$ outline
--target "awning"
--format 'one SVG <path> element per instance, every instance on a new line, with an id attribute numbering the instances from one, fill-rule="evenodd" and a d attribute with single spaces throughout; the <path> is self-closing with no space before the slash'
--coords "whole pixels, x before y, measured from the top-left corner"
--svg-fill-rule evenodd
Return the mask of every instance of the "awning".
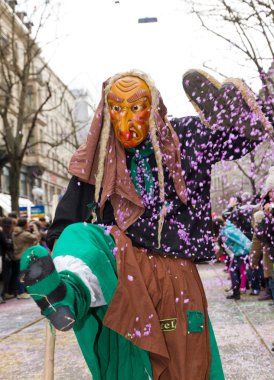
<path id="1" fill-rule="evenodd" d="M 11 196 L 8 194 L 0 193 L 0 206 L 3 210 L 3 213 L 6 214 L 10 213 L 12 211 L 11 208 Z M 19 207 L 27 207 L 29 208 L 35 205 L 27 198 L 21 198 L 20 196 L 19 201 Z"/>

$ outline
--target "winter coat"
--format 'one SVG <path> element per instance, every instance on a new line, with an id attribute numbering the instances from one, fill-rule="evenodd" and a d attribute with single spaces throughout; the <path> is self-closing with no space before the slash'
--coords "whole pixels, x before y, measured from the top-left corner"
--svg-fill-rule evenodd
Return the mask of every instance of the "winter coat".
<path id="1" fill-rule="evenodd" d="M 0 231 L 0 255 L 2 256 L 3 260 L 9 261 L 12 259 L 13 255 L 13 247 L 12 236 L 10 233 L 6 233 L 2 231 Z"/>
<path id="2" fill-rule="evenodd" d="M 229 217 L 229 220 L 238 228 L 242 231 L 245 236 L 250 240 L 252 240 L 252 236 L 253 234 L 251 220 L 252 222 L 252 215 L 257 206 L 255 205 L 243 205 L 241 206 L 236 206 L 232 211 Z"/>
<path id="3" fill-rule="evenodd" d="M 221 235 L 223 239 L 225 245 L 228 249 L 235 256 L 243 256 L 249 253 L 249 252 L 251 248 L 251 241 L 235 226 L 231 222 L 227 221 L 225 225 L 222 229 L 221 231 Z"/>
<path id="4" fill-rule="evenodd" d="M 39 240 L 39 234 L 38 230 L 36 226 L 34 226 L 34 232 L 30 232 L 21 227 L 16 226 L 13 233 L 12 234 L 12 238 L 14 246 L 14 252 L 13 259 L 16 261 L 20 260 L 21 257 L 25 250 L 31 246 L 37 244 Z"/>
<path id="5" fill-rule="evenodd" d="M 264 278 L 268 278 L 272 276 L 272 265 L 270 253 L 270 248 L 269 244 L 265 243 L 262 242 L 255 233 L 254 233 L 252 241 L 252 244 L 249 257 L 251 265 L 254 267 L 258 266 L 261 259 L 263 260 L 263 268 Z"/>
<path id="6" fill-rule="evenodd" d="M 256 229 L 256 233 L 259 240 L 260 240 L 263 247 L 263 260 L 264 276 L 267 278 L 272 277 L 272 268 L 274 260 L 274 214 L 273 216 L 274 211 L 272 209 L 272 212 L 264 217 L 262 221 L 258 225 Z"/>
<path id="7" fill-rule="evenodd" d="M 259 239 L 264 243 L 269 245 L 272 249 L 273 251 L 274 243 L 274 210 L 272 210 L 272 212 L 264 217 L 261 222 L 261 223 L 258 224 L 256 231 L 257 234 Z"/>
<path id="8" fill-rule="evenodd" d="M 262 202 L 261 200 L 262 208 L 262 215 L 255 229 L 257 237 L 261 242 L 263 246 L 263 256 L 264 274 L 266 278 L 272 277 L 273 273 L 272 272 L 274 260 L 274 206 L 269 196 L 269 192 L 274 188 L 274 165 L 269 169 L 269 173 L 265 181 L 262 192 Z M 268 203 L 268 210 L 265 208 Z"/>
<path id="9" fill-rule="evenodd" d="M 252 239 L 252 243 L 250 252 L 249 257 L 249 261 L 250 259 L 251 266 L 255 267 L 259 265 L 260 260 L 262 259 L 263 251 L 263 246 L 262 242 L 258 239 L 258 237 L 254 232 Z"/>
<path id="10" fill-rule="evenodd" d="M 265 243 L 263 243 L 263 266 L 264 276 L 265 278 L 269 278 L 272 277 L 272 269 L 273 265 L 272 258 L 270 250 L 271 248 L 269 244 Z"/>

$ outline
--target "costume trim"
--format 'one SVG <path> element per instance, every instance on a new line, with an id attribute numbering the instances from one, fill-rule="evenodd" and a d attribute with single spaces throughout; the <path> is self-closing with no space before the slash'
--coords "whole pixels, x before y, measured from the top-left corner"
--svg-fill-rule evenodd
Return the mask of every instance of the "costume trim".
<path id="1" fill-rule="evenodd" d="M 202 110 L 198 105 L 192 98 L 186 90 L 185 92 L 187 97 L 198 114 L 201 120 L 204 125 L 211 129 L 212 127 L 208 121 L 207 120 Z M 211 82 L 211 83 L 215 88 L 219 90 L 221 87 L 221 83 L 219 82 L 212 76 L 208 73 L 200 69 L 194 70 L 199 73 Z M 188 70 L 183 76 L 182 82 L 184 87 L 184 82 L 185 78 L 188 74 L 193 72 L 193 70 Z M 202 88 L 201 91 L 202 93 Z"/>
<path id="2" fill-rule="evenodd" d="M 106 302 L 98 280 L 96 276 L 92 272 L 90 268 L 80 259 L 69 255 L 65 255 L 61 256 L 58 256 L 53 259 L 57 272 L 61 272 L 65 270 L 69 270 L 69 271 L 74 273 L 80 277 L 86 286 L 90 290 L 91 302 L 90 307 L 94 307 L 106 305 Z"/>
<path id="3" fill-rule="evenodd" d="M 251 89 L 241 80 L 237 78 L 228 78 L 222 83 L 225 84 L 232 84 L 238 89 L 247 105 L 254 113 L 258 118 L 258 119 L 262 124 L 267 132 L 274 137 L 273 130 L 273 128 L 271 124 L 267 119 L 258 104 Z"/>

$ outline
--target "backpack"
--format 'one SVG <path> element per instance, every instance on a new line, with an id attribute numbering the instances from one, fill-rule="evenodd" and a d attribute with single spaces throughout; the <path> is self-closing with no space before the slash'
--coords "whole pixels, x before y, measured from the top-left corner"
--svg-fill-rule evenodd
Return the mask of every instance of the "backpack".
<path id="1" fill-rule="evenodd" d="M 236 256 L 240 256 L 247 255 L 249 252 L 251 248 L 251 241 L 232 223 L 228 221 L 227 221 L 224 227 L 222 228 L 221 233 L 222 239 L 224 243 L 231 252 Z"/>

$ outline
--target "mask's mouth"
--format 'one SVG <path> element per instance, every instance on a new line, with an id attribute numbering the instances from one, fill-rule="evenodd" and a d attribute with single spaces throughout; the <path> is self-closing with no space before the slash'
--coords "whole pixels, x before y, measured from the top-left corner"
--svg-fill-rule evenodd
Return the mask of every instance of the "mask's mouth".
<path id="1" fill-rule="evenodd" d="M 139 131 L 137 131 L 135 127 L 130 127 L 128 132 L 121 132 L 119 133 L 119 137 L 120 141 L 124 143 L 125 142 L 129 142 L 133 140 L 137 143 L 142 140 L 143 136 Z"/>
<path id="2" fill-rule="evenodd" d="M 137 140 L 138 140 L 143 137 L 138 133 L 140 132 L 136 131 L 136 128 L 132 127 L 131 126 L 129 130 L 130 132 L 132 137 L 130 138 Z"/>

